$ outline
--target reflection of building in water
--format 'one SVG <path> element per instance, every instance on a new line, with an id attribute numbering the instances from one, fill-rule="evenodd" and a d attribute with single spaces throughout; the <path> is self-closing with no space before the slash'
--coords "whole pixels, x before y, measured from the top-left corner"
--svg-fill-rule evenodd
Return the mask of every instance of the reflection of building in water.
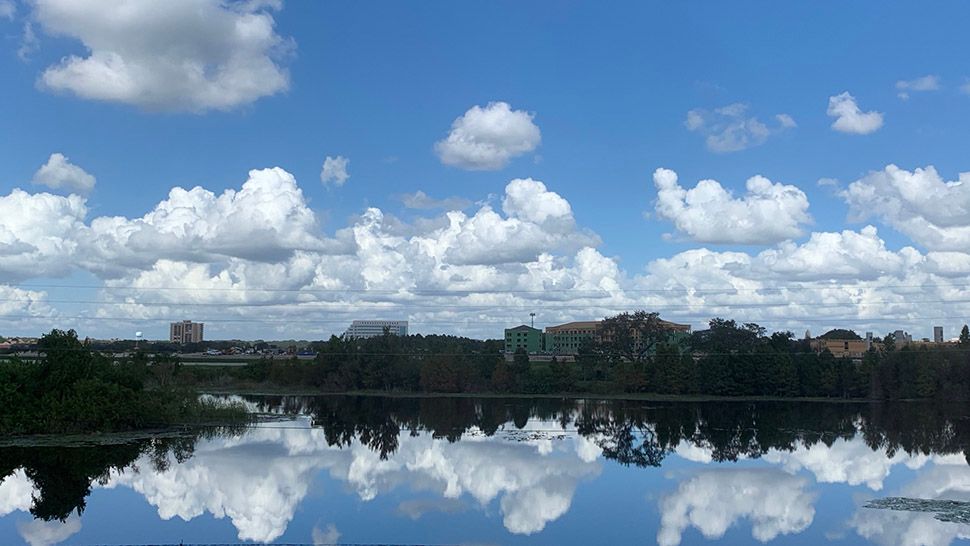
<path id="1" fill-rule="evenodd" d="M 364 339 L 382 336 L 386 330 L 391 335 L 404 336 L 408 336 L 408 321 L 388 320 L 354 320 L 343 335 L 344 339 Z"/>
<path id="2" fill-rule="evenodd" d="M 170 342 L 182 344 L 204 341 L 204 323 L 198 322 L 193 322 L 190 320 L 170 323 Z"/>

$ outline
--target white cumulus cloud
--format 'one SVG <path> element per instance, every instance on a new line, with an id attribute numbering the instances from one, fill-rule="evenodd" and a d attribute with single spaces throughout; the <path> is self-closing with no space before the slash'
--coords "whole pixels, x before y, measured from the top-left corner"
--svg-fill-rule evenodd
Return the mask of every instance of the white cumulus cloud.
<path id="1" fill-rule="evenodd" d="M 506 166 L 511 159 L 535 150 L 541 141 L 541 133 L 538 126 L 533 122 L 534 114 L 519 110 L 513 110 L 507 102 L 491 102 L 483 108 L 477 105 L 471 108 L 453 122 L 448 136 L 435 144 L 435 150 L 442 163 L 468 170 L 497 170 Z"/>
<path id="2" fill-rule="evenodd" d="M 672 221 L 677 229 L 694 241 L 707 243 L 768 244 L 796 237 L 802 234 L 801 226 L 812 221 L 808 211 L 809 202 L 804 192 L 794 186 L 774 183 L 762 176 L 754 176 L 746 181 L 747 194 L 739 198 L 735 197 L 715 180 L 702 180 L 694 188 L 686 189 L 679 185 L 677 174 L 671 170 L 659 168 L 654 173 L 653 177 L 658 193 L 655 209 L 659 217 Z"/>
<path id="3" fill-rule="evenodd" d="M 52 153 L 45 164 L 36 171 L 32 179 L 33 184 L 46 186 L 53 189 L 63 189 L 82 194 L 91 193 L 96 183 L 96 178 L 80 167 L 70 162 L 69 158 L 60 153 Z"/>
<path id="4" fill-rule="evenodd" d="M 347 169 L 349 164 L 349 159 L 339 155 L 335 157 L 327 156 L 324 161 L 320 175 L 321 182 L 325 184 L 332 183 L 338 187 L 343 185 L 350 177 Z"/>
<path id="5" fill-rule="evenodd" d="M 863 135 L 872 133 L 883 127 L 883 114 L 876 111 L 863 112 L 858 106 L 854 97 L 846 91 L 840 94 L 830 97 L 827 112 L 828 116 L 836 118 L 831 126 L 834 130 L 846 133 Z"/>
<path id="6" fill-rule="evenodd" d="M 0 280 L 16 281 L 39 276 L 58 277 L 68 274 L 78 257 L 77 252 L 87 232 L 84 220 L 87 212 L 85 200 L 78 195 L 60 196 L 44 193 L 31 194 L 19 189 L 15 189 L 5 196 L 0 196 L 0 267 Z"/>
<path id="7" fill-rule="evenodd" d="M 840 278 L 858 280 L 874 279 L 887 274 L 900 274 L 904 268 L 919 262 L 922 258 L 915 249 L 905 248 L 897 252 L 889 251 L 874 226 L 867 226 L 859 231 L 845 230 L 841 232 L 813 232 L 808 241 L 798 245 L 790 241 L 782 242 L 777 248 L 767 249 L 758 255 L 755 262 L 757 267 L 761 267 L 782 278 L 797 279 Z"/>
<path id="8" fill-rule="evenodd" d="M 509 182 L 505 190 L 505 197 L 502 203 L 503 210 L 508 216 L 520 219 L 544 226 L 552 226 L 561 231 L 571 230 L 574 226 L 574 221 L 570 204 L 558 194 L 547 190 L 544 182 L 529 179 L 515 179 Z"/>
<path id="9" fill-rule="evenodd" d="M 130 104 L 150 110 L 202 112 L 208 110 L 228 110 L 286 90 L 289 85 L 289 74 L 280 62 L 292 46 L 290 41 L 277 34 L 272 10 L 280 2 L 223 2 L 219 0 L 34 0 L 32 17 L 47 34 L 76 39 L 84 45 L 84 55 L 68 55 L 42 73 L 38 84 L 53 91 L 71 93 L 81 98 Z"/>
<path id="10" fill-rule="evenodd" d="M 852 219 L 861 220 L 874 217 L 878 218 L 909 237 L 915 242 L 932 250 L 970 251 L 970 173 L 960 173 L 956 180 L 945 181 L 933 166 L 908 171 L 891 164 L 882 170 L 871 172 L 862 178 L 850 184 L 841 194 L 850 207 Z"/>
<path id="11" fill-rule="evenodd" d="M 875 228 L 809 233 L 807 239 L 796 238 L 809 221 L 806 198 L 798 189 L 755 177 L 744 194 L 733 195 L 715 182 L 681 189 L 672 171 L 657 171 L 665 215 L 687 239 L 775 244 L 755 252 L 719 252 L 702 247 L 651 260 L 642 271 L 625 271 L 618 259 L 598 252 L 599 236 L 578 223 L 568 198 L 537 179 L 510 180 L 499 197 L 472 210 L 448 210 L 408 222 L 378 208 L 368 208 L 344 226 L 325 234 L 293 176 L 279 168 L 252 171 L 240 187 L 219 191 L 177 188 L 142 215 L 88 217 L 85 198 L 14 190 L 0 200 L 0 284 L 61 277 L 77 272 L 102 278 L 103 288 L 91 297 L 100 303 L 63 311 L 43 293 L 6 286 L 0 308 L 11 315 L 5 331 L 35 335 L 55 319 L 60 327 L 76 327 L 85 335 L 105 336 L 163 327 L 169 321 L 186 315 L 205 322 L 212 336 L 266 338 L 278 335 L 325 338 L 362 314 L 409 318 L 415 331 L 494 337 L 534 309 L 543 310 L 537 320 L 546 324 L 597 318 L 636 308 L 655 310 L 666 318 L 700 327 L 712 317 L 725 316 L 799 332 L 841 326 L 884 333 L 901 327 L 919 333 L 931 316 L 949 332 L 958 332 L 970 310 L 970 291 L 964 284 L 970 272 L 970 251 L 956 244 L 923 250 L 888 246 Z M 960 223 L 960 185 L 940 181 L 918 190 L 921 195 L 933 195 L 936 184 L 945 190 L 923 214 L 938 226 Z M 22 321 L 20 316 L 45 317 L 46 323 Z M 901 205 L 886 211 L 918 207 L 899 197 Z M 903 191 L 880 189 L 887 196 Z"/>
<path id="12" fill-rule="evenodd" d="M 250 170 L 249 177 L 239 190 L 229 189 L 218 195 L 199 186 L 188 190 L 178 187 L 172 189 L 166 199 L 141 218 L 101 217 L 92 220 L 87 245 L 93 248 L 93 256 L 100 262 L 87 264 L 91 269 L 109 272 L 118 268 L 146 267 L 163 258 L 191 261 L 208 262 L 234 257 L 256 261 L 269 262 L 285 259 L 298 250 L 323 250 L 327 244 L 320 235 L 317 222 L 293 176 L 281 168 Z"/>

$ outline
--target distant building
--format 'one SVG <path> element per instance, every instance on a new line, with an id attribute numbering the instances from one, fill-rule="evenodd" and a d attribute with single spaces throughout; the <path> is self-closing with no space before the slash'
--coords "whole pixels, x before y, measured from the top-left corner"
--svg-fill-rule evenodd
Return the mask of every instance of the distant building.
<path id="1" fill-rule="evenodd" d="M 585 343 L 602 339 L 600 329 L 602 321 L 575 321 L 564 324 L 546 327 L 544 333 L 538 329 L 524 325 L 505 330 L 505 351 L 510 354 L 519 348 L 524 348 L 531 354 L 574 355 L 578 353 L 581 346 Z M 670 338 L 678 340 L 690 334 L 691 326 L 660 320 L 660 324 L 669 332 Z"/>
<path id="2" fill-rule="evenodd" d="M 583 343 L 598 339 L 598 333 L 601 321 L 578 321 L 545 328 L 546 351 L 558 354 L 576 354 Z"/>
<path id="3" fill-rule="evenodd" d="M 344 339 L 364 339 L 382 336 L 386 330 L 389 334 L 399 336 L 408 336 L 408 321 L 386 320 L 354 320 L 343 335 Z"/>
<path id="4" fill-rule="evenodd" d="M 189 320 L 170 323 L 170 341 L 173 343 L 183 344 L 187 343 L 200 342 L 204 341 L 204 323 L 197 322 L 193 322 Z"/>
<path id="5" fill-rule="evenodd" d="M 912 336 L 904 330 L 896 330 L 894 333 L 894 339 L 896 347 L 900 348 L 911 343 L 912 343 Z"/>
<path id="6" fill-rule="evenodd" d="M 933 329 L 934 337 L 933 341 L 936 343 L 944 343 L 943 326 L 935 326 Z"/>
<path id="7" fill-rule="evenodd" d="M 844 358 L 861 359 L 872 345 L 871 336 L 866 339 L 818 339 L 812 340 L 811 345 L 812 349 L 817 353 L 824 353 L 827 349 L 835 358 Z"/>
<path id="8" fill-rule="evenodd" d="M 546 350 L 544 337 L 541 330 L 526 325 L 523 325 L 508 329 L 505 329 L 505 353 L 513 353 L 521 348 L 530 354 L 534 354 L 542 352 Z"/>

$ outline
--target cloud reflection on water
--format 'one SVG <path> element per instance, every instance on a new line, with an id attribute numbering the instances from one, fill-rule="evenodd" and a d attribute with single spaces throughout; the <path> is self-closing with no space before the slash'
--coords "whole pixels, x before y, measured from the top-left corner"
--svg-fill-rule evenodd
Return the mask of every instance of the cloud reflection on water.
<path id="1" fill-rule="evenodd" d="M 368 501 L 394 489 L 431 490 L 450 500 L 468 495 L 484 507 L 498 498 L 504 525 L 511 533 L 530 534 L 541 531 L 547 523 L 560 517 L 569 509 L 578 481 L 599 475 L 601 463 L 581 459 L 580 452 L 589 457 L 590 449 L 574 436 L 567 440 L 535 440 L 512 442 L 470 434 L 468 439 L 454 444 L 432 438 L 431 434 L 401 435 L 399 449 L 382 461 L 378 453 L 356 442 L 344 449 L 329 446 L 322 430 L 309 428 L 307 420 L 298 420 L 262 426 L 238 438 L 217 438 L 200 442 L 192 458 L 163 472 L 137 472 L 126 470 L 113 476 L 106 487 L 128 486 L 143 495 L 164 520 L 179 517 L 188 521 L 207 512 L 217 518 L 228 517 L 236 528 L 240 539 L 270 542 L 282 535 L 318 472 L 326 470 L 331 478 L 349 485 L 361 500 Z M 537 464 L 535 457 L 550 458 L 549 464 Z"/>
<path id="2" fill-rule="evenodd" d="M 506 532 L 543 541 L 558 536 L 560 529 L 537 535 L 570 512 L 580 482 L 593 481 L 612 488 L 596 494 L 623 495 L 641 487 L 659 510 L 659 522 L 631 529 L 624 539 L 649 540 L 654 533 L 660 546 L 674 546 L 697 537 L 685 535 L 693 529 L 708 540 L 738 540 L 731 528 L 764 543 L 803 532 L 803 540 L 833 523 L 840 528 L 825 534 L 833 540 L 895 544 L 899 536 L 906 544 L 942 546 L 970 534 L 968 527 L 937 521 L 927 514 L 857 509 L 851 517 L 816 503 L 826 484 L 847 484 L 854 507 L 882 489 L 900 489 L 890 475 L 916 476 L 896 494 L 913 497 L 970 499 L 970 469 L 963 454 L 965 438 L 945 420 L 896 423 L 885 418 L 894 412 L 856 414 L 854 409 L 828 405 L 813 413 L 779 413 L 774 406 L 714 408 L 673 405 L 642 409 L 611 405 L 558 405 L 544 410 L 516 402 L 486 404 L 342 399 L 310 406 L 292 405 L 297 417 L 279 410 L 271 420 L 237 435 L 203 435 L 181 451 L 133 450 L 127 460 L 108 450 L 91 460 L 105 460 L 78 476 L 97 476 L 106 463 L 112 465 L 105 481 L 94 480 L 93 488 L 129 488 L 140 494 L 164 520 L 210 517 L 229 520 L 240 540 L 270 542 L 313 521 L 292 523 L 309 497 L 348 494 L 366 504 L 385 497 L 391 505 L 373 504 L 369 511 L 388 509 L 399 518 L 418 521 L 430 514 L 465 520 L 475 514 L 500 516 Z M 36 489 L 29 476 L 58 476 L 71 465 L 38 464 L 32 450 L 8 451 L 12 472 L 0 484 L 0 516 L 31 510 L 44 492 L 56 493 L 54 480 Z M 18 533 L 31 544 L 55 544 L 81 532 L 81 519 L 73 515 L 62 523 L 17 522 Z M 316 521 L 315 542 L 332 528 L 354 534 L 354 522 L 331 517 Z M 85 494 L 79 487 L 76 499 L 66 499 L 83 511 Z M 805 420 L 787 428 L 783 424 L 795 419 Z M 662 465 L 667 471 L 662 474 L 650 471 Z M 160 452 L 169 462 L 157 465 Z"/>
<path id="3" fill-rule="evenodd" d="M 762 542 L 767 542 L 782 534 L 795 534 L 804 531 L 813 521 L 815 514 L 814 503 L 815 495 L 808 490 L 809 482 L 806 478 L 791 475 L 773 468 L 743 469 L 704 469 L 680 483 L 676 491 L 664 497 L 660 502 L 661 524 L 656 540 L 660 546 L 676 546 L 680 544 L 684 530 L 689 527 L 697 528 L 707 539 L 719 539 L 740 519 L 750 520 L 752 537 Z"/>

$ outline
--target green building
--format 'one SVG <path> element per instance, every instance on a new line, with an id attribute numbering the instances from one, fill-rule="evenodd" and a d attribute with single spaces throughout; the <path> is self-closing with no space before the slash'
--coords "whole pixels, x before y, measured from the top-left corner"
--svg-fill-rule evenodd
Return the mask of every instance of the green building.
<path id="1" fill-rule="evenodd" d="M 517 349 L 522 348 L 531 354 L 539 353 L 545 351 L 544 336 L 541 330 L 524 325 L 508 329 L 505 329 L 505 353 L 514 353 Z"/>

